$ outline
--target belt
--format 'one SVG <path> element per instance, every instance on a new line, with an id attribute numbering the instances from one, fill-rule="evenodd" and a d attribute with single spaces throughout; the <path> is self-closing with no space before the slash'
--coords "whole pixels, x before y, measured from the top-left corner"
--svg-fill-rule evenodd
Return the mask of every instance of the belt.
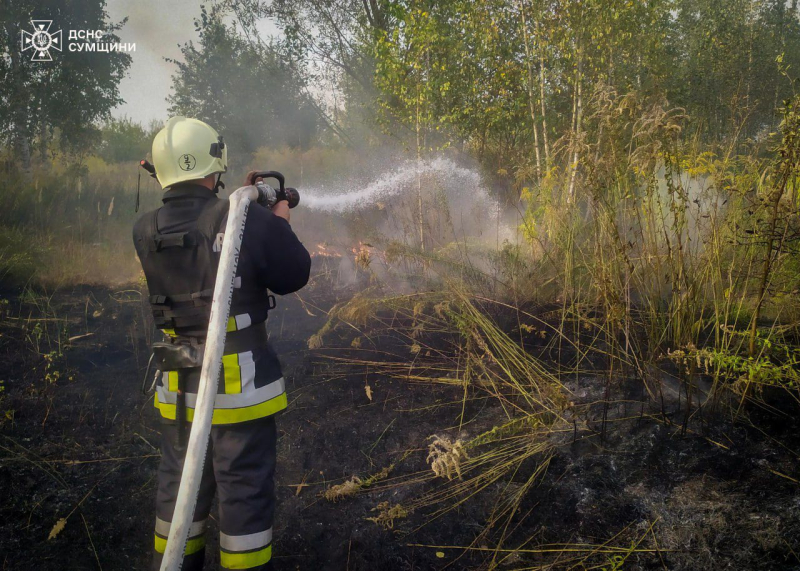
<path id="1" fill-rule="evenodd" d="M 192 368 L 201 367 L 205 349 L 205 339 L 201 338 L 178 336 L 167 342 L 152 343 L 155 365 L 162 371 L 169 371 Z M 228 332 L 226 337 L 223 354 L 227 355 L 249 351 L 266 345 L 268 341 L 268 335 L 265 323 L 260 323 L 241 330 Z"/>

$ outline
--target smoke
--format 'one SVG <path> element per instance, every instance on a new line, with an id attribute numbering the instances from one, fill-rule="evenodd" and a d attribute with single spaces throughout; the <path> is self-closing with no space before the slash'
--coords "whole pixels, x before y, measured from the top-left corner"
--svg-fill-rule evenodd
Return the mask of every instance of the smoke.
<path id="1" fill-rule="evenodd" d="M 107 10 L 110 20 L 116 23 L 128 17 L 127 22 L 118 33 L 121 42 L 136 43 L 136 51 L 131 53 L 132 59 L 128 73 L 121 81 L 119 87 L 124 103 L 113 110 L 112 114 L 116 117 L 126 116 L 146 126 L 153 120 L 164 121 L 168 116 L 168 105 L 166 100 L 170 92 L 176 66 L 165 59 L 183 60 L 180 45 L 199 39 L 193 21 L 201 15 L 200 3 L 193 0 L 173 0 L 166 2 L 159 0 L 107 0 Z M 261 20 L 257 26 L 264 38 L 279 32 L 274 24 L 268 20 Z"/>
<path id="2" fill-rule="evenodd" d="M 192 20 L 200 15 L 200 5 L 190 0 L 179 0 L 167 3 L 156 0 L 142 0 L 135 2 L 124 0 L 108 0 L 107 8 L 111 21 L 118 22 L 127 17 L 128 21 L 118 33 L 122 42 L 136 43 L 136 51 L 132 53 L 131 67 L 119 84 L 120 93 L 125 102 L 113 110 L 114 117 L 126 116 L 145 125 L 154 120 L 166 120 L 168 106 L 166 100 L 171 88 L 171 77 L 176 68 L 164 58 L 182 59 L 179 45 L 196 38 Z"/>

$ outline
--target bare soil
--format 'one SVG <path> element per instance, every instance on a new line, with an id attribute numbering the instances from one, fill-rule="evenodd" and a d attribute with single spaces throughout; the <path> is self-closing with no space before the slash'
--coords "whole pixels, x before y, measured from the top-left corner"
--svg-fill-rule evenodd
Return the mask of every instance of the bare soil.
<path id="1" fill-rule="evenodd" d="M 0 309 L 0 423 L 0 563 L 3 570 L 147 569 L 151 553 L 159 422 L 150 398 L 140 393 L 151 329 L 139 287 L 115 289 L 81 286 L 48 294 L 6 289 Z M 577 569 L 800 569 L 800 473 L 796 451 L 800 448 L 797 410 L 787 405 L 784 412 L 756 412 L 746 421 L 708 410 L 694 417 L 684 433 L 677 393 L 666 382 L 665 405 L 642 396 L 641 383 L 630 382 L 625 401 L 610 410 L 611 423 L 599 439 L 602 409 L 596 406 L 586 419 L 592 438 L 563 439 L 544 479 L 526 498 L 506 538 L 505 546 L 608 542 L 625 546 L 643 536 L 650 552 L 632 553 L 620 567 L 605 555 Z M 491 558 L 483 541 L 474 543 L 507 483 L 493 487 L 427 526 L 429 514 L 416 512 L 389 531 L 367 520 L 381 501 L 399 503 L 437 483 L 365 493 L 332 504 L 320 496 L 325 489 L 354 475 L 366 477 L 413 451 L 396 469 L 396 475 L 426 470 L 425 453 L 429 435 L 448 433 L 461 409 L 461 391 L 376 377 L 363 368 L 334 374 L 327 348 L 309 352 L 306 340 L 326 322 L 326 310 L 353 290 L 335 291 L 323 278 L 301 295 L 283 298 L 270 318 L 271 338 L 283 362 L 291 406 L 279 419 L 278 503 L 274 552 L 278 569 L 373 570 L 482 569 Z M 569 568 L 558 554 L 519 554 L 505 560 L 502 569 Z M 485 398 L 469 404 L 466 413 L 478 426 L 491 427 L 502 411 Z M 602 383 L 593 377 L 581 377 L 569 387 L 583 403 L 602 399 Z M 218 560 L 215 529 L 210 530 L 207 554 L 208 569 Z M 337 343 L 346 347 L 357 332 L 338 331 Z M 466 553 L 448 546 L 475 546 Z M 528 479 L 523 468 L 512 479 Z"/>

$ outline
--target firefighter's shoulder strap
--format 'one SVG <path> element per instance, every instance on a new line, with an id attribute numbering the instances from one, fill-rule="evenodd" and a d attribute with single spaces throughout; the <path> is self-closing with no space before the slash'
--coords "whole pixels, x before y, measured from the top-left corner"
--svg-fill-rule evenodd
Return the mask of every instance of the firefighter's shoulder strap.
<path id="1" fill-rule="evenodd" d="M 143 217 L 144 225 L 139 231 L 139 235 L 143 236 L 148 242 L 148 249 L 153 252 L 162 250 L 171 247 L 196 247 L 201 242 L 200 238 L 204 237 L 213 241 L 221 229 L 221 225 L 229 210 L 230 204 L 228 200 L 215 199 L 217 200 L 208 200 L 196 221 L 194 228 L 184 232 L 166 233 L 160 233 L 158 229 L 158 215 L 161 209 L 153 210 L 150 216 Z"/>
<path id="2" fill-rule="evenodd" d="M 197 220 L 197 230 L 204 235 L 214 238 L 218 234 L 223 232 L 222 224 L 226 217 L 229 211 L 230 203 L 227 199 L 218 199 L 216 200 L 209 200 L 209 204 L 203 210 Z"/>

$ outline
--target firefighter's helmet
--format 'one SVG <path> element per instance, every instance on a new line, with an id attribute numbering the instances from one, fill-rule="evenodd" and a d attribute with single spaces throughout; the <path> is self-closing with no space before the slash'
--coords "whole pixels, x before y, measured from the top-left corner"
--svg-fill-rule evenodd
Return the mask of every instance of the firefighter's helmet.
<path id="1" fill-rule="evenodd" d="M 227 172 L 227 147 L 222 138 L 215 129 L 202 121 L 177 115 L 169 119 L 163 129 L 156 134 L 152 146 L 152 156 L 157 178 L 162 187 L 166 188 L 183 181 L 203 178 L 211 174 Z"/>

